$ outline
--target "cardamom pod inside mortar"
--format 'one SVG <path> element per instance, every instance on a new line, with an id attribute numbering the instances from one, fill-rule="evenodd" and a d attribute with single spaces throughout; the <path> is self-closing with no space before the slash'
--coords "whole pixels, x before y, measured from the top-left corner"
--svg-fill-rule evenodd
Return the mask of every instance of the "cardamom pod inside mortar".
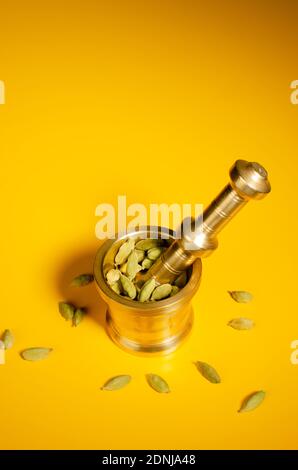
<path id="1" fill-rule="evenodd" d="M 143 273 L 149 269 L 159 258 L 168 246 L 168 241 L 160 239 L 143 239 L 136 241 L 129 237 L 120 247 L 117 252 L 114 259 L 114 267 L 105 274 L 106 281 L 110 288 L 117 294 L 141 302 L 155 302 L 175 295 L 186 285 L 190 276 L 189 272 L 183 272 L 173 284 L 163 284 L 159 285 L 155 283 L 154 279 L 149 279 L 140 289 L 137 284 L 138 273 Z"/>

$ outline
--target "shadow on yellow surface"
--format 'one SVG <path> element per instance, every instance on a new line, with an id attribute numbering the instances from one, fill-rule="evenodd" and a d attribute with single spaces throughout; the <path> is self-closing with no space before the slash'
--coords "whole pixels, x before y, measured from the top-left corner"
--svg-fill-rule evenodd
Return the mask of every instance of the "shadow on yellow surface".
<path id="1" fill-rule="evenodd" d="M 90 245 L 83 247 L 80 249 L 70 257 L 63 261 L 59 267 L 56 278 L 57 283 L 56 287 L 62 300 L 72 303 L 76 306 L 86 308 L 88 316 L 103 328 L 105 328 L 105 321 L 106 305 L 99 295 L 97 291 L 94 283 L 81 287 L 75 287 L 71 286 L 71 282 L 75 276 L 85 273 L 93 273 L 93 265 L 96 253 L 100 245 L 90 242 Z"/>

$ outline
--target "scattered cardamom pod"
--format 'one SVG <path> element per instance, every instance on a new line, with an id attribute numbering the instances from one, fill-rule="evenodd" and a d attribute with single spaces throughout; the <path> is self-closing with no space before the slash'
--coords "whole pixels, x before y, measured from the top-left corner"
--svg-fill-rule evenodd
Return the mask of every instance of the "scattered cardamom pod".
<path id="1" fill-rule="evenodd" d="M 115 258 L 115 261 L 116 265 L 121 265 L 127 261 L 128 257 L 134 248 L 135 243 L 134 239 L 127 239 L 121 246 Z"/>
<path id="2" fill-rule="evenodd" d="M 167 297 L 171 294 L 172 288 L 173 287 L 169 284 L 163 284 L 156 287 L 151 296 L 151 300 L 161 300 Z"/>
<path id="3" fill-rule="evenodd" d="M 118 390 L 129 384 L 131 380 L 131 376 L 129 375 L 121 375 L 113 377 L 106 382 L 105 383 L 101 388 L 101 390 L 108 391 L 113 391 Z"/>
<path id="4" fill-rule="evenodd" d="M 138 263 L 142 262 L 145 258 L 145 252 L 144 250 L 136 249 L 135 250 L 135 251 L 137 255 L 137 261 Z"/>
<path id="5" fill-rule="evenodd" d="M 94 278 L 93 274 L 81 274 L 73 279 L 71 283 L 71 286 L 82 287 L 80 286 L 85 286 L 93 282 Z"/>
<path id="6" fill-rule="evenodd" d="M 139 296 L 139 300 L 140 302 L 144 302 L 149 300 L 152 293 L 155 287 L 155 282 L 154 278 L 152 278 L 145 282 L 140 291 Z"/>
<path id="7" fill-rule="evenodd" d="M 174 285 L 173 287 L 172 285 L 172 291 L 171 289 L 170 297 L 171 297 L 179 292 L 179 290 L 180 290 L 178 286 Z"/>
<path id="8" fill-rule="evenodd" d="M 133 280 L 138 272 L 141 270 L 142 270 L 142 268 L 138 263 L 138 256 L 135 250 L 133 250 L 131 254 L 129 256 L 127 262 L 127 266 L 126 273 L 130 280 Z"/>
<path id="9" fill-rule="evenodd" d="M 81 308 L 77 308 L 75 311 L 73 318 L 73 326 L 76 327 L 80 324 L 86 312 L 85 309 Z"/>
<path id="10" fill-rule="evenodd" d="M 107 283 L 110 285 L 114 284 L 116 282 L 120 279 L 120 274 L 121 274 L 119 270 L 117 269 L 112 269 L 108 271 L 106 275 Z"/>
<path id="11" fill-rule="evenodd" d="M 35 348 L 31 348 L 23 350 L 20 354 L 23 359 L 29 361 L 37 361 L 42 360 L 47 358 L 49 354 L 53 349 L 52 348 L 38 347 L 33 347 Z"/>
<path id="12" fill-rule="evenodd" d="M 12 333 L 10 330 L 6 329 L 3 334 L 2 337 L 2 341 L 4 345 L 5 349 L 9 349 L 13 346 L 14 340 L 14 338 Z"/>
<path id="13" fill-rule="evenodd" d="M 142 268 L 145 269 L 151 269 L 149 268 L 153 265 L 153 261 L 148 258 L 145 258 L 142 262 Z"/>
<path id="14" fill-rule="evenodd" d="M 228 323 L 228 325 L 237 330 L 249 330 L 253 328 L 254 326 L 254 321 L 248 318 L 237 318 L 230 320 Z"/>
<path id="15" fill-rule="evenodd" d="M 147 251 L 155 247 L 159 247 L 159 246 L 163 245 L 163 241 L 160 239 L 142 239 L 136 243 L 136 248 L 139 250 Z"/>
<path id="16" fill-rule="evenodd" d="M 148 383 L 152 389 L 159 393 L 169 393 L 170 391 L 170 389 L 167 383 L 163 378 L 158 375 L 154 374 L 146 374 L 146 378 Z"/>
<path id="17" fill-rule="evenodd" d="M 210 382 L 214 384 L 217 384 L 221 382 L 221 379 L 219 375 L 215 369 L 210 365 L 204 362 L 198 361 L 195 364 L 198 370 L 204 378 L 205 378 Z"/>
<path id="18" fill-rule="evenodd" d="M 156 247 L 149 249 L 147 252 L 147 256 L 150 260 L 154 261 L 158 259 L 163 251 L 163 248 L 161 247 Z"/>
<path id="19" fill-rule="evenodd" d="M 228 291 L 228 292 L 233 299 L 234 300 L 239 303 L 249 303 L 251 300 L 252 302 L 253 297 L 251 293 L 246 291 Z"/>
<path id="20" fill-rule="evenodd" d="M 72 320 L 73 316 L 74 316 L 75 308 L 72 304 L 65 302 L 59 302 L 59 311 L 62 317 L 67 321 Z"/>
<path id="21" fill-rule="evenodd" d="M 116 294 L 120 295 L 122 292 L 122 286 L 121 281 L 118 281 L 113 284 L 109 286 L 111 287 L 111 288 Z"/>
<path id="22" fill-rule="evenodd" d="M 184 287 L 186 285 L 187 281 L 187 272 L 185 271 L 183 272 L 182 272 L 174 282 L 174 285 L 180 288 L 180 289 Z"/>
<path id="23" fill-rule="evenodd" d="M 125 275 L 121 274 L 120 281 L 121 279 L 121 283 L 125 294 L 126 293 L 131 299 L 134 299 L 136 296 L 136 288 L 132 281 L 128 279 Z"/>
<path id="24" fill-rule="evenodd" d="M 5 345 L 3 341 L 1 339 L 0 341 L 0 350 L 5 350 Z"/>
<path id="25" fill-rule="evenodd" d="M 258 391 L 251 394 L 245 398 L 239 410 L 238 409 L 238 413 L 251 411 L 258 407 L 263 401 L 266 395 L 267 394 L 263 391 Z"/>

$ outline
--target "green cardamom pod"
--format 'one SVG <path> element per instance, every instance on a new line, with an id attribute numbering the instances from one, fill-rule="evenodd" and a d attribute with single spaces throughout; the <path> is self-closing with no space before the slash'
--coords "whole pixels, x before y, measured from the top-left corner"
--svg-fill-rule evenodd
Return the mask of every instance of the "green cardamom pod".
<path id="1" fill-rule="evenodd" d="M 140 291 L 139 296 L 139 300 L 140 302 L 144 302 L 149 300 L 152 293 L 155 287 L 155 280 L 152 278 L 145 282 Z"/>
<path id="2" fill-rule="evenodd" d="M 128 257 L 134 248 L 135 243 L 134 239 L 128 239 L 122 244 L 115 258 L 115 261 L 116 265 L 121 265 L 127 261 Z"/>
<path id="3" fill-rule="evenodd" d="M 122 289 L 122 285 L 120 281 L 119 281 L 115 282 L 116 283 L 110 285 L 111 288 L 116 294 L 121 295 Z"/>
<path id="4" fill-rule="evenodd" d="M 245 398 L 238 412 L 246 412 L 251 411 L 258 407 L 263 401 L 266 395 L 267 394 L 263 391 L 258 391 L 251 394 Z"/>
<path id="5" fill-rule="evenodd" d="M 142 270 L 142 268 L 138 263 L 138 257 L 136 251 L 134 250 L 129 256 L 127 262 L 127 264 L 126 273 L 130 280 L 133 280 L 138 272 L 141 270 Z"/>
<path id="6" fill-rule="evenodd" d="M 145 269 L 151 269 L 149 268 L 153 265 L 153 261 L 148 258 L 145 258 L 142 262 L 142 268 Z"/>
<path id="7" fill-rule="evenodd" d="M 139 295 L 141 290 L 141 286 L 140 288 L 139 286 L 136 282 L 135 284 L 137 295 Z"/>
<path id="8" fill-rule="evenodd" d="M 198 370 L 204 378 L 205 378 L 210 382 L 214 384 L 217 384 L 221 382 L 221 379 L 219 375 L 215 369 L 210 365 L 204 362 L 198 361 L 195 364 Z"/>
<path id="9" fill-rule="evenodd" d="M 254 326 L 254 321 L 248 318 L 237 318 L 230 320 L 228 323 L 228 325 L 237 330 L 249 330 L 253 328 Z"/>
<path id="10" fill-rule="evenodd" d="M 132 281 L 122 274 L 121 273 L 121 278 L 120 278 L 123 289 L 126 294 L 132 299 L 134 299 L 136 296 L 136 288 Z"/>
<path id="11" fill-rule="evenodd" d="M 65 302 L 59 302 L 59 311 L 62 317 L 66 320 L 72 320 L 73 316 L 74 316 L 75 308 L 72 304 Z"/>
<path id="12" fill-rule="evenodd" d="M 185 271 L 183 271 L 178 277 L 175 281 L 174 284 L 176 286 L 180 288 L 180 289 L 184 287 L 186 285 L 187 281 L 187 272 Z"/>
<path id="13" fill-rule="evenodd" d="M 91 274 L 81 274 L 73 279 L 71 283 L 71 286 L 75 286 L 77 287 L 84 286 L 89 284 L 94 281 L 94 276 Z"/>
<path id="14" fill-rule="evenodd" d="M 2 340 L 4 344 L 5 349 L 9 349 L 13 346 L 14 340 L 14 338 L 12 332 L 10 330 L 6 329 L 3 334 L 2 336 Z"/>
<path id="15" fill-rule="evenodd" d="M 171 294 L 172 288 L 173 287 L 169 284 L 163 284 L 156 287 L 151 296 L 151 300 L 161 300 L 167 297 Z"/>
<path id="16" fill-rule="evenodd" d="M 138 263 L 142 262 L 145 258 L 145 252 L 144 250 L 136 249 L 135 250 L 135 251 L 137 255 L 137 261 Z"/>
<path id="17" fill-rule="evenodd" d="M 53 349 L 52 348 L 38 347 L 33 347 L 35 348 L 31 348 L 23 350 L 20 354 L 23 359 L 29 361 L 37 361 L 42 360 L 47 358 L 49 354 Z"/>
<path id="18" fill-rule="evenodd" d="M 171 297 L 178 293 L 180 290 L 178 286 L 174 285 L 173 287 L 172 285 L 172 291 L 171 289 L 170 297 Z"/>
<path id="19" fill-rule="evenodd" d="M 159 247 L 159 246 L 163 245 L 163 240 L 159 239 L 142 239 L 136 243 L 136 248 L 139 250 L 147 251 L 155 247 Z"/>
<path id="20" fill-rule="evenodd" d="M 154 374 L 147 374 L 146 377 L 148 383 L 152 389 L 159 393 L 169 393 L 170 391 L 169 385 L 167 383 L 163 378 L 158 375 Z"/>
<path id="21" fill-rule="evenodd" d="M 107 283 L 110 285 L 114 284 L 116 282 L 120 279 L 120 274 L 121 274 L 119 270 L 117 269 L 112 269 L 108 271 L 106 275 Z"/>
<path id="22" fill-rule="evenodd" d="M 131 380 L 131 376 L 129 375 L 121 375 L 113 377 L 106 382 L 105 383 L 101 388 L 101 390 L 108 391 L 113 391 L 118 390 L 129 384 Z"/>
<path id="23" fill-rule="evenodd" d="M 127 270 L 127 262 L 123 263 L 120 267 L 120 271 L 122 274 L 126 274 Z"/>
<path id="24" fill-rule="evenodd" d="M 234 300 L 239 303 L 249 303 L 251 300 L 252 302 L 253 297 L 251 293 L 246 291 L 228 291 L 228 292 L 233 299 Z"/>
<path id="25" fill-rule="evenodd" d="M 163 251 L 163 248 L 161 247 L 156 247 L 148 250 L 147 255 L 148 258 L 153 261 L 157 260 L 160 256 Z"/>
<path id="26" fill-rule="evenodd" d="M 73 318 L 73 326 L 76 327 L 80 324 L 86 312 L 85 309 L 81 308 L 77 308 L 75 311 Z"/>

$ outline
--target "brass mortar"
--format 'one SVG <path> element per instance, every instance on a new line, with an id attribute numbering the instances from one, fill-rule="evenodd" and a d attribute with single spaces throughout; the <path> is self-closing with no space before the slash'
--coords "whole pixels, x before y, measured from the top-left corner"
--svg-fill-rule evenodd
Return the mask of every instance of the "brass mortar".
<path id="1" fill-rule="evenodd" d="M 181 238 L 175 239 L 172 231 L 169 239 L 174 241 L 139 281 L 140 285 L 150 278 L 154 278 L 156 284 L 172 283 L 179 274 L 186 270 L 191 272 L 188 282 L 185 287 L 174 296 L 160 301 L 144 303 L 117 295 L 107 284 L 105 278 L 107 271 L 114 267 L 114 258 L 120 246 L 128 236 L 120 237 L 115 240 L 107 240 L 98 251 L 95 261 L 94 271 L 96 283 L 101 296 L 106 302 L 108 307 L 106 320 L 107 332 L 114 342 L 123 348 L 131 352 L 148 353 L 169 353 L 176 349 L 191 330 L 193 319 L 191 300 L 199 286 L 202 269 L 201 258 L 210 255 L 218 246 L 217 235 L 228 222 L 251 200 L 263 199 L 271 190 L 267 172 L 259 163 L 237 160 L 230 170 L 230 181 L 206 209 L 203 213 L 203 218 L 197 226 L 194 219 L 190 227 L 183 228 Z M 169 233 L 167 229 L 159 227 L 155 228 L 147 227 L 128 235 L 135 238 L 167 238 L 162 234 Z"/>
<path id="2" fill-rule="evenodd" d="M 190 332 L 193 324 L 193 313 L 191 301 L 199 286 L 201 278 L 202 266 L 201 260 L 197 259 L 190 269 L 190 276 L 186 286 L 173 296 L 160 301 L 144 303 L 117 295 L 106 282 L 105 276 L 108 270 L 114 267 L 114 258 L 120 246 L 128 237 L 124 236 L 119 238 L 105 241 L 98 251 L 94 262 L 94 274 L 97 287 L 101 296 L 107 304 L 106 323 L 106 329 L 109 336 L 117 345 L 130 352 L 137 353 L 145 353 L 168 354 L 174 351 L 183 341 Z M 129 234 L 129 238 L 159 238 L 165 230 L 161 227 L 153 228 L 147 227 L 141 230 Z M 174 240 L 173 231 L 168 231 L 170 241 Z"/>

